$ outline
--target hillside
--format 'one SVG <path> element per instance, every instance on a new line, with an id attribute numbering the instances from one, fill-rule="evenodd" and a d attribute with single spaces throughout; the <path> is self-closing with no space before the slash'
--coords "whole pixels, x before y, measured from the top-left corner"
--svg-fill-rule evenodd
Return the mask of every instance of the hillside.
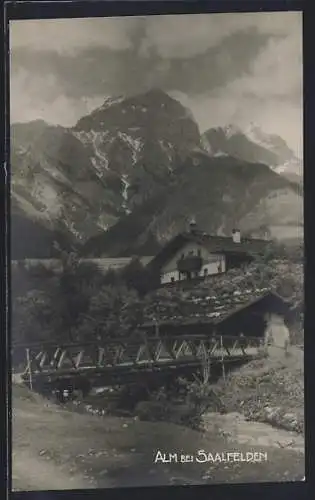
<path id="1" fill-rule="evenodd" d="M 131 97 L 107 98 L 101 106 L 88 115 L 81 118 L 73 128 L 50 125 L 40 120 L 11 126 L 11 152 L 12 228 L 16 223 L 16 215 L 38 228 L 37 235 L 25 248 L 25 257 L 52 256 L 51 242 L 65 238 L 67 242 L 63 247 L 73 246 L 82 248 L 81 254 L 90 256 L 144 254 L 154 253 L 162 244 L 185 226 L 187 217 L 196 216 L 200 225 L 208 232 L 228 233 L 235 224 L 242 226 L 242 230 L 255 230 L 263 225 L 278 227 L 299 226 L 302 219 L 302 200 L 298 171 L 292 165 L 297 160 L 281 138 L 263 135 L 262 131 L 249 131 L 247 136 L 232 127 L 210 130 L 201 136 L 195 120 L 190 111 L 178 101 L 158 89 L 153 89 L 145 93 Z M 287 210 L 277 211 L 269 201 L 281 196 L 281 203 Z M 40 236 L 41 227 L 45 228 L 42 244 L 35 244 Z M 288 164 L 291 168 L 288 180 Z"/>
<path id="2" fill-rule="evenodd" d="M 193 214 L 197 219 L 199 226 L 212 235 L 218 233 L 229 235 L 234 227 L 238 226 L 245 232 L 254 230 L 262 226 L 290 226 L 297 235 L 303 223 L 302 210 L 303 201 L 294 184 L 274 172 L 267 165 L 248 163 L 229 156 L 213 157 L 194 150 L 177 169 L 176 183 L 171 183 L 153 198 L 139 207 L 128 217 L 124 217 L 104 234 L 90 240 L 82 249 L 83 255 L 131 255 L 136 253 L 147 255 L 154 253 L 169 239 L 179 232 L 186 229 L 188 221 Z M 276 230 L 274 236 L 279 235 Z"/>
<path id="3" fill-rule="evenodd" d="M 88 240 L 80 249 L 80 255 L 84 257 L 102 256 L 103 255 L 116 257 L 123 256 L 131 256 L 135 254 L 144 255 L 155 255 L 161 246 L 155 235 L 147 231 L 145 234 L 144 230 L 158 215 L 161 206 L 164 206 L 168 198 L 168 188 L 158 191 L 156 195 L 151 198 L 135 209 L 129 214 L 122 218 L 107 231 Z"/>
<path id="4" fill-rule="evenodd" d="M 58 248 L 62 248 L 70 252 L 73 248 L 72 243 L 63 232 L 48 229 L 38 221 L 33 221 L 22 215 L 13 214 L 11 217 L 11 260 L 20 260 L 24 259 L 26 255 L 32 255 L 34 259 L 41 259 L 57 257 L 59 254 Z"/>

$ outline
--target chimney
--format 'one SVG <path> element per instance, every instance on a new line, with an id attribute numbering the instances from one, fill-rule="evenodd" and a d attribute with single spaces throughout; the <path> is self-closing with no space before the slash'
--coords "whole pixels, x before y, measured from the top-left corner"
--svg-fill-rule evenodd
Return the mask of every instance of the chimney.
<path id="1" fill-rule="evenodd" d="M 193 218 L 192 217 L 189 223 L 189 229 L 190 233 L 194 233 L 198 230 L 196 220 Z"/>
<path id="2" fill-rule="evenodd" d="M 240 243 L 241 241 L 241 234 L 239 229 L 233 229 L 232 232 L 232 238 L 234 243 Z"/>

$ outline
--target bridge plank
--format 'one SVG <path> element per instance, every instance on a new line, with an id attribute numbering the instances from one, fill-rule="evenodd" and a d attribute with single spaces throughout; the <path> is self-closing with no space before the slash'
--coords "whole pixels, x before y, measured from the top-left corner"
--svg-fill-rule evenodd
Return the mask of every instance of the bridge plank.
<path id="1" fill-rule="evenodd" d="M 75 365 L 76 369 L 79 369 L 80 365 L 84 355 L 84 350 L 80 350 L 76 357 Z"/>
<path id="2" fill-rule="evenodd" d="M 42 372 L 41 359 L 42 355 L 43 357 L 43 352 L 41 351 L 38 353 L 30 351 L 29 352 L 29 362 L 26 367 L 25 373 L 29 373 L 29 374 L 37 371 L 38 372 Z"/>
<path id="3" fill-rule="evenodd" d="M 155 360 L 155 361 L 159 361 L 160 360 L 160 356 L 162 351 L 162 347 L 163 347 L 161 340 L 160 339 L 157 343 L 154 354 Z"/>
<path id="4" fill-rule="evenodd" d="M 54 352 L 53 358 L 52 359 L 50 363 L 51 366 L 55 369 L 57 369 L 58 365 L 59 357 L 61 355 L 62 349 L 59 347 L 57 347 Z"/>

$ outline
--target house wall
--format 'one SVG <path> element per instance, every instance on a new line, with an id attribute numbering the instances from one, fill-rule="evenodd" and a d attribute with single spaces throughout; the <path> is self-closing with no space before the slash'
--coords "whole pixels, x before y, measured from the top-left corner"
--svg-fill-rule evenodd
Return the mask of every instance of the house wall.
<path id="1" fill-rule="evenodd" d="M 186 279 L 185 275 L 180 276 L 177 267 L 177 261 L 183 256 L 185 257 L 190 255 L 190 252 L 193 252 L 193 255 L 198 255 L 198 250 L 200 250 L 200 255 L 204 261 L 204 263 L 199 274 L 192 277 L 205 276 L 205 270 L 207 270 L 207 275 L 217 274 L 219 265 L 221 265 L 221 272 L 225 272 L 226 268 L 226 262 L 224 254 L 212 254 L 204 247 L 194 242 L 187 242 L 187 244 L 180 249 L 163 267 L 161 270 L 161 284 L 169 283 L 173 281 L 178 281 Z"/>
<path id="2" fill-rule="evenodd" d="M 274 357 L 278 357 L 284 355 L 286 350 L 290 343 L 290 335 L 288 327 L 285 324 L 284 318 L 281 316 L 273 313 L 265 315 L 265 318 L 267 322 L 265 333 L 265 342 L 268 347 L 268 352 L 269 356 Z"/>

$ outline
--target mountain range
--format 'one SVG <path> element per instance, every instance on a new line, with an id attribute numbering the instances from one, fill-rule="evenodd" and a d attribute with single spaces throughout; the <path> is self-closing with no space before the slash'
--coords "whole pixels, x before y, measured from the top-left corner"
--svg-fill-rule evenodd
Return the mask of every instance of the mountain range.
<path id="1" fill-rule="evenodd" d="M 82 118 L 71 128 L 50 125 L 41 120 L 11 125 L 11 250 L 13 259 L 55 257 L 60 249 L 74 249 L 84 256 L 116 256 L 155 253 L 159 247 L 177 232 L 184 229 L 192 214 L 204 230 L 213 233 L 228 234 L 236 224 L 246 233 L 259 234 L 268 230 L 271 235 L 286 239 L 302 234 L 302 163 L 280 137 L 265 134 L 254 124 L 244 131 L 234 126 L 211 129 L 202 134 L 191 112 L 178 101 L 158 89 L 154 89 L 143 94 L 130 97 L 106 98 L 102 106 Z"/>

